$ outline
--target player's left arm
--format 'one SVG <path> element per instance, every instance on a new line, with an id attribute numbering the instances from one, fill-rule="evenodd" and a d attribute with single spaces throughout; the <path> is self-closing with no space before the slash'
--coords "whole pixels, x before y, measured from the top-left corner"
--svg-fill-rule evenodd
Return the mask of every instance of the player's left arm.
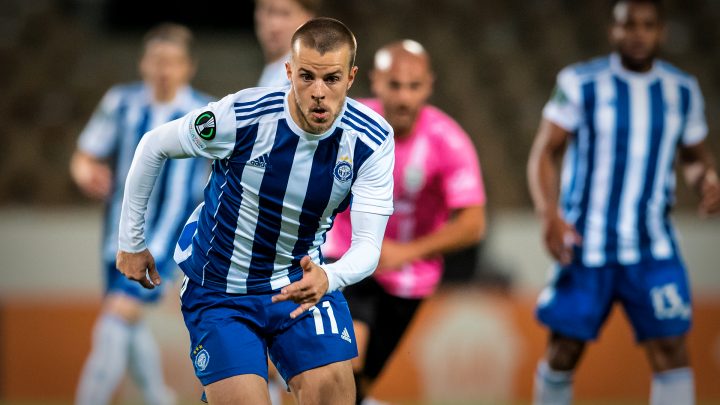
<path id="1" fill-rule="evenodd" d="M 699 211 L 701 215 L 710 215 L 720 212 L 720 184 L 714 160 L 704 140 L 696 144 L 681 146 L 679 153 L 680 161 L 682 165 L 685 179 L 688 184 L 699 193 L 701 200 L 699 206 Z"/>
<path id="2" fill-rule="evenodd" d="M 388 239 L 384 240 L 382 246 L 382 252 L 379 263 L 379 273 L 383 269 L 390 269 L 397 268 L 412 261 L 452 252 L 472 245 L 483 239 L 485 232 L 485 209 L 483 205 L 476 205 L 455 209 L 450 219 L 436 231 L 405 243 L 395 241 Z"/>
<path id="3" fill-rule="evenodd" d="M 704 99 L 697 80 L 693 79 L 689 84 L 690 94 L 689 103 L 685 125 L 679 148 L 679 160 L 683 167 L 686 180 L 690 186 L 700 194 L 701 199 L 699 207 L 699 214 L 704 215 L 714 214 L 720 212 L 720 186 L 714 160 L 705 141 L 708 131 L 704 110 Z"/>

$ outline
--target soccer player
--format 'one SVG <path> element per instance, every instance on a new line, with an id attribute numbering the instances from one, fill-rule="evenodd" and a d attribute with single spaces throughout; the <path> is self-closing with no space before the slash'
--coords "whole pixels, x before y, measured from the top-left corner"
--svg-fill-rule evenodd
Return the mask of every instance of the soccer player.
<path id="1" fill-rule="evenodd" d="M 118 269 L 150 290 L 159 286 L 161 280 L 145 241 L 143 229 L 146 206 L 155 179 L 166 159 L 199 156 L 215 159 L 204 202 L 193 212 L 178 240 L 175 256 L 186 276 L 181 289 L 182 311 L 191 337 L 190 357 L 211 404 L 268 404 L 267 353 L 300 404 L 353 404 L 355 393 L 350 360 L 358 354 L 349 309 L 339 289 L 371 275 L 379 259 L 382 236 L 392 209 L 394 145 L 392 128 L 377 113 L 346 96 L 358 72 L 354 64 L 356 41 L 350 30 L 336 19 L 316 18 L 299 27 L 292 38 L 292 56 L 285 69 L 292 85 L 287 88 L 250 88 L 231 95 L 150 132 L 142 139 L 129 173 L 121 218 Z M 347 208 L 352 194 L 353 243 L 347 253 L 334 264 L 323 264 L 320 247 L 336 213 Z"/>
<path id="2" fill-rule="evenodd" d="M 292 36 L 297 28 L 315 16 L 320 8 L 321 0 L 256 0 L 254 14 L 256 35 L 260 43 L 266 63 L 258 83 L 258 87 L 278 87 L 290 85 L 285 69 L 285 64 L 290 58 L 290 45 Z"/>
<path id="3" fill-rule="evenodd" d="M 257 83 L 257 87 L 284 87 L 290 84 L 285 68 L 285 64 L 290 58 L 290 50 L 291 38 L 297 28 L 315 16 L 320 8 L 321 0 L 256 0 L 254 14 L 256 35 L 261 46 L 266 64 Z M 282 405 L 282 391 L 286 389 L 277 372 L 270 363 L 268 386 L 272 405 Z"/>
<path id="4" fill-rule="evenodd" d="M 179 117 L 208 102 L 209 98 L 192 89 L 189 84 L 195 70 L 192 50 L 193 35 L 186 27 L 174 24 L 164 24 L 154 28 L 145 35 L 139 67 L 143 82 L 115 86 L 108 91 L 80 137 L 71 162 L 71 174 L 80 189 L 88 196 L 106 201 L 102 255 L 106 276 L 106 291 L 102 311 L 94 329 L 92 349 L 86 362 L 77 391 L 77 403 L 92 405 L 109 403 L 113 393 L 129 367 L 148 404 L 174 404 L 174 395 L 165 387 L 157 343 L 142 320 L 143 305 L 155 302 L 163 295 L 162 289 L 147 290 L 124 278 L 115 268 L 118 226 L 125 180 L 136 147 L 144 133 L 153 128 Z M 167 164 L 160 176 L 156 192 L 150 197 L 146 220 L 149 247 L 156 259 L 158 272 L 170 281 L 179 273 L 173 260 L 174 244 L 183 226 L 183 219 L 202 198 L 202 190 L 208 174 L 208 163 L 199 158 Z"/>
<path id="5" fill-rule="evenodd" d="M 691 301 L 688 280 L 668 215 L 673 203 L 675 180 L 674 166 L 676 159 L 685 172 L 687 181 L 701 196 L 700 213 L 709 214 L 720 211 L 720 184 L 704 140 L 707 132 L 702 96 L 696 79 L 657 57 L 664 33 L 663 14 L 660 2 L 651 0 L 619 0 L 613 4 L 610 37 L 615 51 L 608 56 L 570 66 L 559 72 L 556 89 L 543 111 L 543 118 L 531 152 L 528 167 L 529 184 L 535 207 L 542 220 L 545 247 L 557 262 L 552 279 L 538 299 L 537 317 L 550 329 L 548 348 L 536 371 L 534 400 L 536 404 L 567 404 L 571 402 L 573 373 L 588 341 L 594 340 L 616 299 L 622 304 L 634 331 L 636 340 L 645 348 L 652 371 L 651 404 L 694 404 L 693 375 L 689 364 L 685 338 L 691 323 Z M 561 176 L 556 162 L 567 146 Z"/>
<path id="6" fill-rule="evenodd" d="M 475 244 L 483 237 L 485 226 L 484 209 L 485 197 L 478 159 L 469 137 L 455 121 L 437 108 L 426 104 L 433 87 L 433 76 L 429 55 L 420 44 L 409 39 L 385 45 L 376 52 L 370 87 L 377 98 L 360 101 L 386 118 L 394 130 L 396 142 L 395 156 L 396 164 L 393 172 L 395 212 L 388 222 L 378 268 L 372 277 L 344 290 L 353 316 L 360 355 L 353 365 L 358 389 L 357 402 L 361 403 L 396 347 L 424 298 L 432 294 L 440 281 L 443 270 L 442 254 Z M 329 258 L 339 258 L 350 246 L 351 236 L 350 216 L 339 214 L 322 252 Z"/>

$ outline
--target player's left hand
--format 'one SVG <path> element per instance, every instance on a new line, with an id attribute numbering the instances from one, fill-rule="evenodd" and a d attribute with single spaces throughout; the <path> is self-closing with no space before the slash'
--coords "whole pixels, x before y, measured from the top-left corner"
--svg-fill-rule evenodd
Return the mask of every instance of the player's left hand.
<path id="1" fill-rule="evenodd" d="M 700 191 L 701 199 L 699 207 L 700 215 L 711 215 L 720 212 L 720 181 L 717 174 L 714 170 L 709 170 L 705 175 L 700 186 Z"/>
<path id="2" fill-rule="evenodd" d="M 301 305 L 289 314 L 293 319 L 305 312 L 318 303 L 328 290 L 329 284 L 327 276 L 324 270 L 312 261 L 308 255 L 301 259 L 300 264 L 303 270 L 303 278 L 281 289 L 280 293 L 272 297 L 272 303 L 290 300 L 297 303 Z"/>

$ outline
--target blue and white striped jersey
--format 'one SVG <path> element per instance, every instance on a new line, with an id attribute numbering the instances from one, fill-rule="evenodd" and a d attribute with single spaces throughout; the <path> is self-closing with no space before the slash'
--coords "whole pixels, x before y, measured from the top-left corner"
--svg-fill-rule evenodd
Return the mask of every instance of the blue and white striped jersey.
<path id="1" fill-rule="evenodd" d="M 601 266 L 612 263 L 633 264 L 645 259 L 666 259 L 675 255 L 677 249 L 668 215 L 674 201 L 675 177 L 674 162 L 678 145 L 693 145 L 703 140 L 707 133 L 702 96 L 696 79 L 663 61 L 657 60 L 650 72 L 638 73 L 624 69 L 617 54 L 568 67 L 559 73 L 555 92 L 543 111 L 543 117 L 573 133 L 563 164 L 561 191 L 561 203 L 565 218 L 574 225 L 583 238 L 580 255 L 585 266 Z"/>
<path id="2" fill-rule="evenodd" d="M 385 215 L 392 214 L 392 171 L 394 159 L 394 141 L 391 127 L 381 116 L 354 100 L 347 99 L 332 127 L 323 134 L 316 135 L 303 131 L 290 116 L 287 97 L 289 87 L 279 88 L 254 88 L 241 91 L 186 116 L 180 126 L 183 149 L 187 154 L 217 159 L 213 164 L 211 179 L 205 191 L 205 200 L 190 217 L 176 247 L 175 258 L 188 277 L 206 287 L 231 293 L 260 293 L 275 290 L 303 278 L 299 260 L 307 254 L 317 263 L 323 263 L 320 248 L 337 212 L 344 210 L 350 203 L 352 193 L 352 210 Z"/>
<path id="3" fill-rule="evenodd" d="M 110 162 L 114 177 L 112 193 L 106 207 L 102 258 L 108 262 L 114 264 L 118 246 L 118 229 L 125 182 L 136 147 L 144 134 L 155 127 L 183 116 L 194 109 L 207 104 L 211 99 L 189 87 L 181 88 L 173 101 L 165 104 L 157 104 L 152 101 L 150 89 L 141 82 L 112 87 L 105 95 L 78 140 L 78 149 L 99 159 L 106 159 Z M 169 162 L 163 170 L 149 202 L 146 218 L 146 228 L 148 247 L 160 265 L 173 265 L 172 258 L 175 243 L 183 225 L 183 221 L 202 199 L 202 191 L 208 177 L 208 162 L 203 159 L 189 159 Z"/>

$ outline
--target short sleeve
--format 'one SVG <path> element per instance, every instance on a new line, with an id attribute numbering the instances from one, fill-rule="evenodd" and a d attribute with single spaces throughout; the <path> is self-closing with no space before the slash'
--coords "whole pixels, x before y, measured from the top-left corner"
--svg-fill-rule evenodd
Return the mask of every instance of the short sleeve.
<path id="1" fill-rule="evenodd" d="M 217 102 L 213 102 L 204 107 L 199 108 L 189 113 L 181 119 L 180 132 L 179 137 L 184 151 L 190 156 L 199 156 L 211 159 L 223 159 L 231 155 L 235 145 L 237 127 L 233 107 L 234 95 L 229 95 Z"/>
<path id="2" fill-rule="evenodd" d="M 569 67 L 564 69 L 558 74 L 555 87 L 549 100 L 544 107 L 542 115 L 544 119 L 552 122 L 570 132 L 574 132 L 583 120 L 580 97 L 579 84 L 579 79 L 573 69 Z"/>
<path id="3" fill-rule="evenodd" d="M 447 206 L 452 209 L 476 205 L 484 205 L 486 199 L 479 161 L 474 146 L 467 135 L 458 125 L 453 123 L 452 130 L 445 134 L 445 150 L 442 156 L 452 156 L 452 159 L 446 159 L 443 169 L 442 182 Z"/>
<path id="4" fill-rule="evenodd" d="M 358 176 L 352 187 L 352 205 L 351 210 L 377 214 L 382 215 L 391 215 L 393 211 L 393 179 L 392 175 L 394 166 L 394 143 L 393 134 L 390 133 L 387 140 L 378 147 L 358 171 Z"/>
<path id="5" fill-rule="evenodd" d="M 706 138 L 708 131 L 704 110 L 704 99 L 697 80 L 693 79 L 689 89 L 690 93 L 690 97 L 686 122 L 684 132 L 682 138 L 682 143 L 687 146 L 697 144 Z"/>
<path id="6" fill-rule="evenodd" d="M 104 95 L 87 124 L 81 133 L 79 137 L 77 146 L 79 150 L 99 159 L 107 158 L 115 152 L 117 146 L 117 142 L 119 122 L 119 110 L 122 100 L 122 91 L 118 88 L 112 88 Z"/>

